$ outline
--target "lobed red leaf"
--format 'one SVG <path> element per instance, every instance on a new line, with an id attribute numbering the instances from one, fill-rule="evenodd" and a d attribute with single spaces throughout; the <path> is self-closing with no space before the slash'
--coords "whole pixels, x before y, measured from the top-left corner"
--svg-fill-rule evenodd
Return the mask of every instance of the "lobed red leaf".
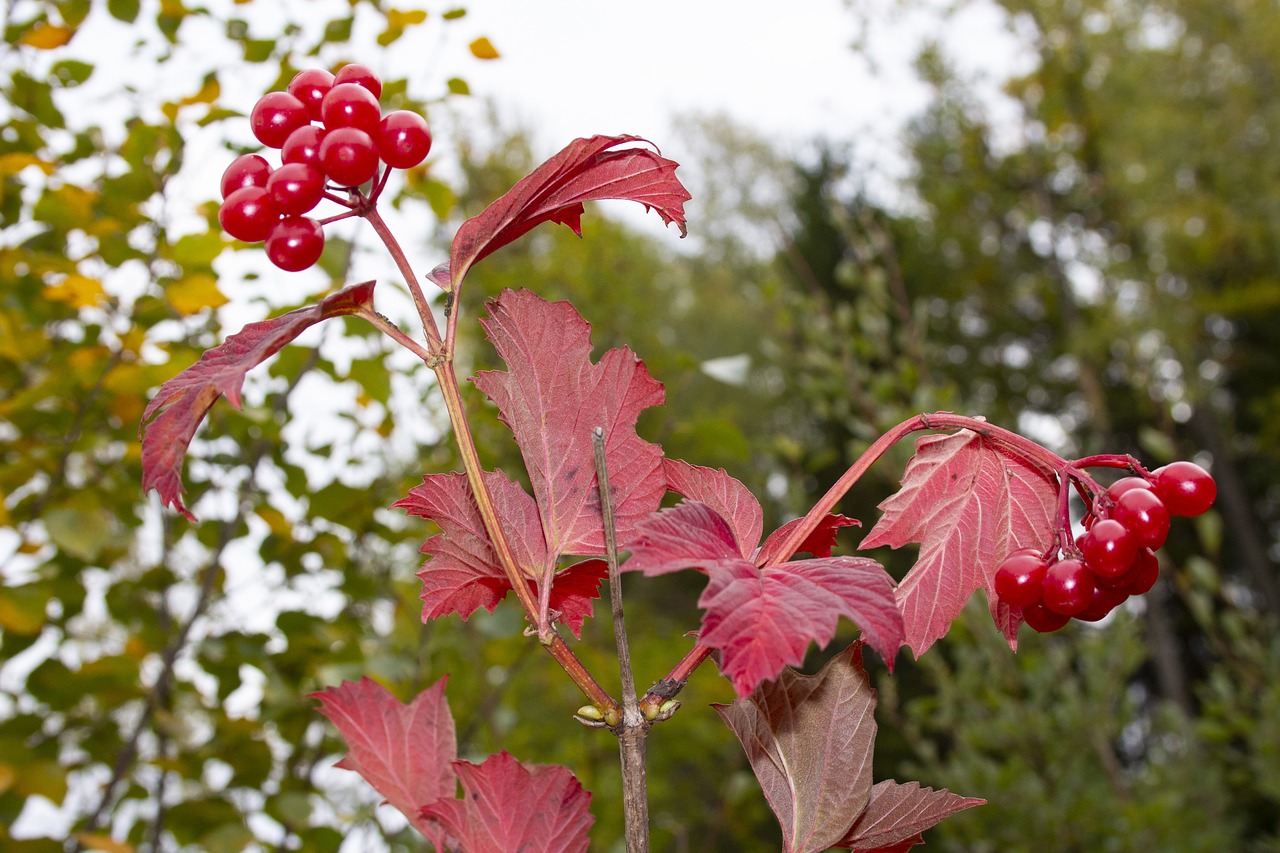
<path id="1" fill-rule="evenodd" d="M 896 548 L 915 541 L 921 544 L 919 558 L 895 591 L 906 627 L 906 641 L 917 658 L 945 634 L 975 589 L 985 588 L 994 620 L 1014 649 L 1021 615 L 1000 601 L 994 591 L 994 572 L 1008 552 L 1025 546 L 1047 549 L 1055 535 L 1057 491 L 1056 476 L 976 432 L 964 430 L 952 434 L 921 437 L 904 475 L 901 489 L 879 506 L 885 513 L 859 546 L 864 549 L 886 545 Z"/>
<path id="2" fill-rule="evenodd" d="M 454 767 L 463 789 L 463 799 L 442 799 L 421 808 L 422 818 L 438 821 L 459 843 L 467 853 L 510 853 L 514 851 L 537 851 L 541 853 L 585 853 L 589 843 L 588 832 L 594 820 L 588 810 L 591 798 L 571 772 L 564 767 L 523 764 L 504 751 L 490 757 L 480 765 L 456 760 Z"/>
<path id="3" fill-rule="evenodd" d="M 420 814 L 422 805 L 455 796 L 456 735 L 454 722 L 445 697 L 445 677 L 418 695 L 410 704 L 401 703 L 385 688 L 366 677 L 357 682 L 347 682 L 310 695 L 321 702 L 320 711 L 334 723 L 348 745 L 349 753 L 336 766 L 357 772 L 392 805 L 406 815 L 412 825 L 441 848 L 442 830 Z"/>
<path id="4" fill-rule="evenodd" d="M 509 370 L 480 372 L 472 381 L 497 405 L 503 422 L 512 430 L 525 462 L 541 518 L 550 559 L 566 554 L 598 556 L 605 553 L 592 439 L 593 428 L 603 427 L 615 522 L 620 541 L 626 541 L 640 520 L 658 508 L 665 489 L 661 448 L 638 437 L 635 425 L 642 409 L 663 404 L 663 386 L 650 376 L 643 363 L 628 349 L 609 350 L 595 365 L 591 361 L 590 326 L 568 302 L 551 303 L 528 291 L 506 291 L 488 305 L 489 316 L 480 322 Z"/>
<path id="5" fill-rule="evenodd" d="M 838 843 L 867 806 L 872 788 L 872 759 L 877 727 L 874 717 L 875 694 L 862 663 L 859 643 L 832 658 L 817 675 L 804 675 L 790 669 L 729 706 L 713 705 L 740 741 L 769 804 L 781 824 L 785 853 L 818 853 Z"/>
<path id="6" fill-rule="evenodd" d="M 188 447 L 200 424 L 219 397 L 223 396 L 238 409 L 241 404 L 240 392 L 247 372 L 273 355 L 312 325 L 335 316 L 354 314 L 371 307 L 375 282 L 370 281 L 351 286 L 326 298 L 319 303 L 268 320 L 250 324 L 218 346 L 206 351 L 196 363 L 164 383 L 144 411 L 138 431 L 142 441 L 143 491 L 157 490 L 164 504 L 172 506 L 189 520 L 196 520 L 182 501 L 181 467 Z"/>
<path id="7" fill-rule="evenodd" d="M 807 553 L 817 557 L 830 557 L 834 549 L 838 532 L 842 528 L 850 526 L 861 526 L 861 521 L 839 514 L 829 514 L 819 521 L 818 525 L 798 546 L 795 553 Z M 781 553 L 781 549 L 793 529 L 804 522 L 804 518 L 799 518 L 785 523 L 769 536 L 758 551 L 755 561 L 757 565 L 768 565 L 789 559 L 794 555 Z"/>
<path id="8" fill-rule="evenodd" d="M 746 486 L 723 470 L 694 465 L 683 461 L 666 459 L 663 463 L 667 489 L 689 500 L 704 504 L 726 521 L 738 546 L 741 557 L 749 558 L 763 531 L 763 511 L 758 501 Z"/>
<path id="9" fill-rule="evenodd" d="M 921 786 L 918 782 L 900 783 L 893 781 L 883 781 L 873 786 L 867 807 L 842 840 L 835 846 L 865 853 L 880 851 L 905 851 L 915 844 L 923 842 L 921 834 L 949 816 L 965 809 L 985 804 L 985 800 L 959 796 L 945 789 L 937 790 Z"/>
<path id="10" fill-rule="evenodd" d="M 581 234 L 580 220 L 585 201 L 612 199 L 635 201 L 654 211 L 668 224 L 675 223 L 683 236 L 686 231 L 684 204 L 691 196 L 675 176 L 677 164 L 644 147 L 617 148 L 630 143 L 649 143 L 637 136 L 596 136 L 575 140 L 520 181 L 513 188 L 459 228 L 451 247 L 448 276 L 455 291 L 472 265 L 494 251 L 511 242 L 543 222 L 561 223 Z M 437 271 L 431 277 L 440 284 L 445 278 L 445 271 Z"/>

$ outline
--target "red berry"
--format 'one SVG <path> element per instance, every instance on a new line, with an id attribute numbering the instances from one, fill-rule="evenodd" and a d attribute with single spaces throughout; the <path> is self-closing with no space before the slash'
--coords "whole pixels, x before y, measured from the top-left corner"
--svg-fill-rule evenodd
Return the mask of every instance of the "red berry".
<path id="1" fill-rule="evenodd" d="M 321 164 L 328 177 L 340 186 L 349 187 L 358 186 L 372 179 L 378 170 L 379 160 L 373 141 L 365 131 L 350 127 L 341 127 L 328 132 L 320 147 Z"/>
<path id="2" fill-rule="evenodd" d="M 309 118 L 313 121 L 321 121 L 321 103 L 334 84 L 334 75 L 326 70 L 313 68 L 301 71 L 292 79 L 287 88 L 287 92 L 301 101 L 307 108 Z"/>
<path id="3" fill-rule="evenodd" d="M 1170 526 L 1170 514 L 1163 501 L 1153 490 L 1131 489 L 1120 496 L 1111 511 L 1112 516 L 1129 530 L 1138 546 L 1157 550 L 1166 540 Z"/>
<path id="4" fill-rule="evenodd" d="M 1083 621 L 1095 622 L 1102 619 L 1129 597 L 1127 593 L 1119 590 L 1100 587 L 1095 590 L 1093 598 L 1089 605 L 1074 617 Z"/>
<path id="5" fill-rule="evenodd" d="M 1152 489 L 1151 483 L 1144 478 L 1135 476 L 1129 476 L 1120 479 L 1115 482 L 1108 488 L 1107 493 L 1113 501 L 1117 499 L 1125 492 L 1134 488 Z"/>
<path id="6" fill-rule="evenodd" d="M 1156 582 L 1159 574 L 1159 563 L 1154 553 L 1149 549 L 1140 549 L 1138 556 L 1129 571 L 1117 579 L 1119 583 L 1115 588 L 1130 595 L 1141 595 L 1149 592 Z"/>
<path id="7" fill-rule="evenodd" d="M 221 179 L 221 195 L 223 199 L 239 189 L 246 187 L 264 187 L 272 170 L 270 164 L 258 154 L 244 154 L 234 159 L 226 168 Z"/>
<path id="8" fill-rule="evenodd" d="M 350 83 L 357 84 L 369 91 L 376 99 L 380 98 L 382 91 L 382 83 L 378 75 L 366 66 L 354 63 L 346 65 L 339 69 L 334 78 L 334 85 Z"/>
<path id="9" fill-rule="evenodd" d="M 281 213 L 287 216 L 299 216 L 312 210 L 322 198 L 325 190 L 325 176 L 319 167 L 302 163 L 292 163 L 284 165 L 273 173 L 269 179 L 266 188 L 272 201 Z"/>
<path id="10" fill-rule="evenodd" d="M 1057 631 L 1063 627 L 1070 621 L 1071 617 L 1054 612 L 1042 604 L 1035 604 L 1023 609 L 1022 614 L 1024 621 L 1036 631 L 1040 633 L 1049 633 Z"/>
<path id="11" fill-rule="evenodd" d="M 250 118 L 251 128 L 256 138 L 264 145 L 271 148 L 279 149 L 294 130 L 308 123 L 309 119 L 306 106 L 297 98 L 286 92 L 270 92 L 259 99 L 252 110 Z"/>
<path id="12" fill-rule="evenodd" d="M 322 103 L 322 118 L 326 128 L 331 130 L 342 127 L 355 127 L 371 135 L 376 134 L 381 123 L 381 111 L 376 98 L 365 87 L 352 83 L 336 84 L 325 97 Z"/>
<path id="13" fill-rule="evenodd" d="M 1042 584 L 1044 606 L 1061 615 L 1073 616 L 1086 608 L 1092 600 L 1096 584 L 1092 574 L 1081 561 L 1074 559 L 1066 559 L 1049 566 L 1045 574 Z"/>
<path id="14" fill-rule="evenodd" d="M 272 229 L 266 240 L 265 250 L 269 258 L 275 266 L 286 271 L 300 271 L 313 265 L 320 257 L 324 244 L 323 230 L 319 223 L 309 218 L 300 216 L 291 216 L 280 220 Z"/>
<path id="15" fill-rule="evenodd" d="M 1198 465 L 1185 461 L 1177 461 L 1153 472 L 1154 488 L 1172 515 L 1185 516 L 1196 516 L 1208 510 L 1216 498 L 1216 483 L 1210 474 Z"/>
<path id="16" fill-rule="evenodd" d="M 1042 581 L 1048 565 L 1038 552 L 1016 552 L 1008 556 L 995 571 L 994 584 L 997 596 L 1012 607 L 1025 608 L 1040 601 Z"/>
<path id="17" fill-rule="evenodd" d="M 1128 528 L 1115 519 L 1107 518 L 1095 522 L 1087 532 L 1081 537 L 1078 543 L 1083 555 L 1085 564 L 1094 575 L 1112 577 L 1125 573 L 1137 555 L 1138 544 Z"/>
<path id="18" fill-rule="evenodd" d="M 256 242 L 264 240 L 280 217 L 280 212 L 273 204 L 266 189 L 262 187 L 248 186 L 237 190 L 230 194 L 219 209 L 219 221 L 223 229 L 234 238 L 247 242 Z"/>
<path id="19" fill-rule="evenodd" d="M 320 166 L 319 153 L 320 145 L 325 135 L 325 129 L 309 124 L 295 130 L 288 138 L 281 149 L 281 159 L 283 163 L 304 163 L 316 166 Z"/>
<path id="20" fill-rule="evenodd" d="M 422 163 L 431 149 L 432 137 L 426 120 L 419 114 L 406 110 L 397 110 L 382 118 L 378 131 L 374 137 L 378 151 L 383 161 L 393 168 L 405 169 L 414 167 Z"/>

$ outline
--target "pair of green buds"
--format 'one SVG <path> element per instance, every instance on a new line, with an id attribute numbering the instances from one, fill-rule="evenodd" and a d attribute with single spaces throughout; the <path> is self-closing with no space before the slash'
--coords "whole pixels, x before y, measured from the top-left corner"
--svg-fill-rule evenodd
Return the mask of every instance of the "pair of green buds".
<path id="1" fill-rule="evenodd" d="M 584 705 L 574 714 L 574 718 L 584 725 L 595 728 L 605 727 L 615 728 L 622 722 L 616 710 L 602 711 L 597 705 Z M 670 718 L 679 708 L 681 704 L 678 700 L 669 699 L 656 708 L 650 706 L 645 709 L 645 719 L 650 722 L 661 722 Z"/>

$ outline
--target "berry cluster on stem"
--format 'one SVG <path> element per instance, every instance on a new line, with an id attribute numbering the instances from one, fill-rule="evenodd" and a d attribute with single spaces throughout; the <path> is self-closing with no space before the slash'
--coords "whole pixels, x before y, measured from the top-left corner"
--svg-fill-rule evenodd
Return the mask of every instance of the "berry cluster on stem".
<path id="1" fill-rule="evenodd" d="M 414 111 L 398 110 L 383 114 L 379 102 L 383 85 L 378 76 L 364 65 L 349 64 L 332 73 L 318 68 L 299 72 L 284 91 L 269 92 L 259 99 L 250 115 L 251 130 L 262 145 L 280 150 L 281 166 L 274 167 L 260 154 L 244 154 L 234 160 L 222 175 L 219 221 L 226 234 L 246 242 L 264 242 L 267 256 L 275 266 L 287 271 L 306 270 L 318 260 L 324 248 L 324 225 L 352 216 L 366 215 L 380 196 L 392 169 L 407 169 L 421 164 L 431 149 L 432 139 L 426 120 Z M 347 210 L 319 221 L 307 215 L 325 199 Z"/>

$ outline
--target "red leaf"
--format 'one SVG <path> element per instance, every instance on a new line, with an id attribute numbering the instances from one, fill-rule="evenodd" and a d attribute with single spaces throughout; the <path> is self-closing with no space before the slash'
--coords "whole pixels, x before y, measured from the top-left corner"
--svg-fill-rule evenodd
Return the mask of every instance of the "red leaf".
<path id="1" fill-rule="evenodd" d="M 312 325 L 331 317 L 356 313 L 372 305 L 373 281 L 351 286 L 326 298 L 317 304 L 293 311 L 279 317 L 247 325 L 219 346 L 206 351 L 196 363 L 164 383 L 144 411 L 138 433 L 142 436 L 143 490 L 157 489 L 163 501 L 191 520 L 196 520 L 182 501 L 181 466 L 187 449 L 198 427 L 218 398 L 225 395 L 230 403 L 238 409 L 241 404 L 240 392 L 247 372 L 274 354 Z"/>
<path id="2" fill-rule="evenodd" d="M 838 532 L 841 528 L 851 526 L 861 526 L 861 521 L 838 514 L 829 514 L 822 519 L 814 530 L 804 539 L 796 550 L 796 553 L 808 553 L 816 557 L 829 557 L 834 549 Z M 791 557 L 780 553 L 780 549 L 794 528 L 803 522 L 803 517 L 785 523 L 771 534 L 762 545 L 755 559 L 757 565 L 769 565 Z"/>
<path id="3" fill-rule="evenodd" d="M 490 316 L 482 321 L 486 333 L 508 366 L 508 372 L 484 371 L 473 378 L 476 385 L 497 404 L 503 421 L 511 428 L 519 445 L 539 509 L 551 560 L 563 554 L 603 555 L 604 545 L 591 431 L 599 425 L 606 433 L 606 456 L 619 541 L 626 541 L 637 522 L 657 508 L 665 491 L 661 448 L 638 437 L 634 427 L 642 409 L 663 403 L 663 388 L 629 349 L 609 350 L 596 365 L 591 363 L 590 327 L 568 302 L 550 303 L 527 291 L 506 291 L 488 305 Z"/>
<path id="4" fill-rule="evenodd" d="M 442 532 L 427 539 L 420 550 L 430 557 L 417 574 L 423 583 L 423 622 L 457 612 L 464 620 L 481 607 L 491 612 L 512 588 L 493 549 L 465 474 L 430 474 L 392 507 L 403 508 L 408 514 L 433 520 Z M 499 472 L 486 472 L 484 478 L 517 561 L 535 588 L 549 558 L 542 536 L 541 523 L 534 500 L 518 485 Z M 582 624 L 592 611 L 591 600 L 598 596 L 598 585 L 607 572 L 602 563 L 587 561 L 557 573 L 550 602 L 576 636 L 580 637 Z"/>
<path id="5" fill-rule="evenodd" d="M 674 174 L 678 164 L 659 156 L 654 150 L 638 147 L 610 150 L 622 144 L 646 141 L 636 136 L 598 136 L 576 140 L 524 178 L 474 218 L 462 223 L 451 245 L 449 275 L 455 290 L 474 263 L 546 221 L 567 225 L 580 235 L 580 219 L 585 201 L 609 199 L 633 200 L 657 212 L 666 224 L 676 223 L 683 237 L 686 230 L 683 204 L 691 197 Z M 442 276 L 437 272 L 432 278 L 438 281 Z"/>
<path id="6" fill-rule="evenodd" d="M 667 488 L 689 500 L 703 503 L 727 522 L 739 547 L 741 557 L 750 558 L 752 549 L 759 540 L 763 529 L 763 513 L 759 503 L 751 492 L 739 481 L 722 470 L 693 465 L 684 461 L 666 459 L 663 464 Z"/>
<path id="7" fill-rule="evenodd" d="M 440 830 L 420 814 L 421 805 L 456 795 L 455 769 L 456 739 L 454 722 L 445 697 L 446 678 L 442 678 L 408 704 L 401 703 L 386 689 L 366 677 L 359 682 L 349 682 L 309 695 L 321 701 L 320 711 L 334 723 L 348 745 L 349 753 L 336 766 L 357 772 L 392 805 L 404 813 L 415 828 L 434 841 L 441 838 Z"/>
<path id="8" fill-rule="evenodd" d="M 438 820 L 468 853 L 510 853 L 514 851 L 537 851 L 541 853 L 582 853 L 587 850 L 593 819 L 588 810 L 591 796 L 565 767 L 522 764 L 504 751 L 477 765 L 462 761 L 453 763 L 464 792 L 463 799 L 443 799 L 430 804 L 421 809 L 423 817 Z"/>
<path id="9" fill-rule="evenodd" d="M 994 620 L 1015 649 L 1019 618 L 994 595 L 994 572 L 1009 551 L 1022 547 L 1047 548 L 1055 534 L 1057 484 L 1054 476 L 975 432 L 963 430 L 954 434 L 925 436 L 917 442 L 916 454 L 906 468 L 900 491 L 879 505 L 885 513 L 861 544 L 862 549 L 888 545 L 895 548 L 914 541 L 921 544 L 919 559 L 898 587 L 896 595 L 903 614 L 908 644 L 917 658 L 945 634 L 975 589 L 985 587 Z"/>
<path id="10" fill-rule="evenodd" d="M 915 843 L 922 843 L 921 834 L 949 816 L 965 809 L 984 804 L 985 800 L 959 796 L 944 789 L 935 791 L 916 782 L 903 784 L 892 781 L 883 781 L 872 787 L 868 806 L 846 835 L 836 846 L 866 853 L 890 850 L 906 850 Z"/>
<path id="11" fill-rule="evenodd" d="M 795 853 L 826 850 L 841 840 L 867 805 L 872 787 L 872 757 L 877 727 L 874 718 L 875 695 L 863 666 L 858 642 L 832 659 L 817 675 L 807 676 L 787 668 L 775 679 L 729 706 L 713 705 L 741 742 L 765 796 L 783 828 L 784 852 Z"/>
<path id="12" fill-rule="evenodd" d="M 787 664 L 800 665 L 810 641 L 824 646 L 833 637 L 840 615 L 851 619 L 862 629 L 865 639 L 890 663 L 903 639 L 902 621 L 894 600 L 892 580 L 876 562 L 864 558 L 842 557 L 796 561 L 760 568 L 741 556 L 745 549 L 737 543 L 727 522 L 703 503 L 687 502 L 653 515 L 640 526 L 639 534 L 628 546 L 632 555 L 623 566 L 653 576 L 687 568 L 702 568 L 711 578 L 698 603 L 704 611 L 700 641 L 721 653 L 721 671 L 731 679 L 739 696 L 745 696 L 763 681 L 774 678 Z"/>

